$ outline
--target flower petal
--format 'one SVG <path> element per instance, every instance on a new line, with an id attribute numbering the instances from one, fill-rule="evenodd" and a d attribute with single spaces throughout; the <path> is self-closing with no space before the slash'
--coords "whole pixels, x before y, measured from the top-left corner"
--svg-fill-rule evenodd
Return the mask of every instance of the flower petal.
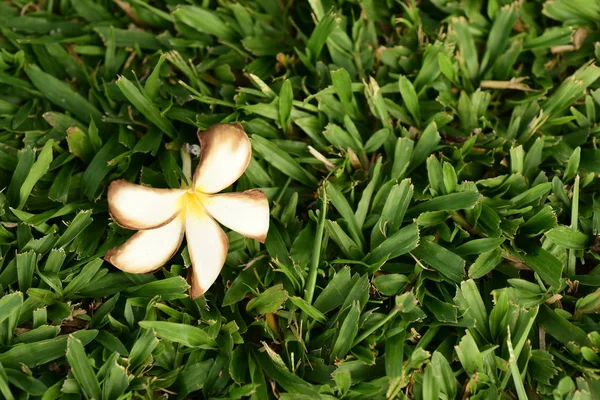
<path id="1" fill-rule="evenodd" d="M 133 273 L 147 273 L 156 270 L 162 266 L 176 253 L 183 239 L 184 225 L 184 217 L 178 216 L 164 226 L 155 229 L 139 231 L 123 244 L 108 251 L 104 259 L 118 268 L 126 272 Z"/>
<path id="2" fill-rule="evenodd" d="M 227 255 L 229 244 L 227 237 L 223 231 L 219 226 L 206 212 L 200 205 L 192 201 L 187 203 L 186 214 L 186 236 L 190 258 L 192 262 L 192 270 L 189 276 L 189 281 L 191 288 L 191 297 L 195 298 L 204 294 L 217 278 L 225 262 Z"/>
<path id="3" fill-rule="evenodd" d="M 245 171 L 250 161 L 251 155 L 251 143 L 241 124 L 216 124 L 204 132 L 198 134 L 201 147 L 201 159 L 194 175 L 194 188 L 205 193 L 216 193 L 233 184 Z"/>
<path id="4" fill-rule="evenodd" d="M 183 204 L 181 198 L 186 190 L 172 189 L 157 189 L 131 183 L 124 180 L 116 180 L 111 183 L 108 190 L 108 195 L 109 213 L 120 226 L 130 229 L 151 229 L 165 225 L 175 218 L 181 210 Z"/>
<path id="5" fill-rule="evenodd" d="M 227 193 L 208 196 L 202 198 L 202 205 L 211 216 L 223 225 L 245 236 L 264 242 L 269 228 L 269 203 L 264 193 L 258 190 L 249 190 L 241 193 Z"/>

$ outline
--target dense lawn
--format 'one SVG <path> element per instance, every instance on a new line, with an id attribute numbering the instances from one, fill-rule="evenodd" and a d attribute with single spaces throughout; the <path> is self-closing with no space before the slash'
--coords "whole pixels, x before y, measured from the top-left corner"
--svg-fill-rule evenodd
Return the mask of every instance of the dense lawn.
<path id="1" fill-rule="evenodd" d="M 258 399 L 600 399 L 600 288 L 600 196 L 600 126 L 600 67 L 600 0 L 295 0 L 4 0 L 0 6 L 0 290 L 0 399 L 91 399 L 185 398 Z M 181 147 L 198 144 L 197 134 L 217 123 L 241 123 L 252 143 L 252 158 L 244 175 L 226 191 L 260 190 L 270 199 L 270 228 L 264 244 L 228 230 L 229 252 L 220 276 L 205 295 L 191 300 L 187 278 L 191 260 L 186 241 L 168 263 L 152 274 L 126 274 L 103 260 L 105 254 L 135 233 L 119 226 L 108 214 L 107 186 L 117 178 L 156 188 L 179 188 L 185 179 Z"/>

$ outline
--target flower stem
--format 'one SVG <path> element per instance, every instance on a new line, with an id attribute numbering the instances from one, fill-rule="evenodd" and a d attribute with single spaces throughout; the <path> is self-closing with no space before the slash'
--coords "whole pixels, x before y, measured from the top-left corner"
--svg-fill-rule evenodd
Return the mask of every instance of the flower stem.
<path id="1" fill-rule="evenodd" d="M 572 189 L 571 212 L 571 229 L 577 232 L 578 228 L 579 208 L 579 198 L 580 178 L 578 174 L 575 178 L 574 183 Z M 577 273 L 576 266 L 576 250 L 573 249 L 569 249 L 567 255 L 568 253 L 568 261 L 567 268 L 568 274 L 574 275 Z"/>
<path id="2" fill-rule="evenodd" d="M 182 161 L 182 170 L 184 177 L 185 181 L 182 181 L 182 187 L 187 187 L 191 185 L 192 179 L 191 164 L 190 147 L 188 143 L 184 143 L 181 148 L 180 152 Z"/>
<path id="3" fill-rule="evenodd" d="M 315 289 L 321 250 L 324 233 L 326 216 L 328 203 L 326 191 L 322 189 L 321 194 L 321 206 L 313 248 L 309 274 L 306 286 L 305 295 L 305 300 L 310 304 L 312 304 Z"/>

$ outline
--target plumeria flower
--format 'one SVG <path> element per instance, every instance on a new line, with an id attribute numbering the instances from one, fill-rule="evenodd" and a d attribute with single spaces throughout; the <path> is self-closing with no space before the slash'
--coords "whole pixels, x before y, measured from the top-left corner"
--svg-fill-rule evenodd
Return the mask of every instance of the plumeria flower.
<path id="1" fill-rule="evenodd" d="M 227 256 L 229 243 L 226 235 L 217 222 L 247 237 L 264 242 L 269 226 L 269 203 L 264 193 L 258 190 L 249 190 L 239 193 L 218 193 L 232 184 L 244 173 L 251 159 L 251 147 L 250 140 L 240 124 L 216 124 L 206 131 L 198 134 L 201 150 L 201 158 L 193 177 L 191 186 L 178 189 L 157 189 L 131 183 L 124 180 L 118 180 L 111 183 L 108 190 L 109 214 L 123 228 L 139 230 L 125 243 L 108 251 L 104 259 L 127 273 L 149 273 L 163 266 L 178 250 L 185 234 L 192 266 L 188 276 L 191 297 L 195 298 L 205 293 L 218 277 Z M 191 172 L 188 154 L 187 169 Z M 184 159 L 184 174 L 187 165 Z"/>

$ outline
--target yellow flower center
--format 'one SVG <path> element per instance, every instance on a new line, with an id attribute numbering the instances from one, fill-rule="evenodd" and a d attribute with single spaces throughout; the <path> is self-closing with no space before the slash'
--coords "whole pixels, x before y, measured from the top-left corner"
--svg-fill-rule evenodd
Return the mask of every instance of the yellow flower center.
<path id="1" fill-rule="evenodd" d="M 203 200 L 209 196 L 206 193 L 190 188 L 185 193 L 181 198 L 182 204 L 182 208 L 181 206 L 182 213 L 186 213 L 186 211 L 206 213 L 203 205 Z"/>

